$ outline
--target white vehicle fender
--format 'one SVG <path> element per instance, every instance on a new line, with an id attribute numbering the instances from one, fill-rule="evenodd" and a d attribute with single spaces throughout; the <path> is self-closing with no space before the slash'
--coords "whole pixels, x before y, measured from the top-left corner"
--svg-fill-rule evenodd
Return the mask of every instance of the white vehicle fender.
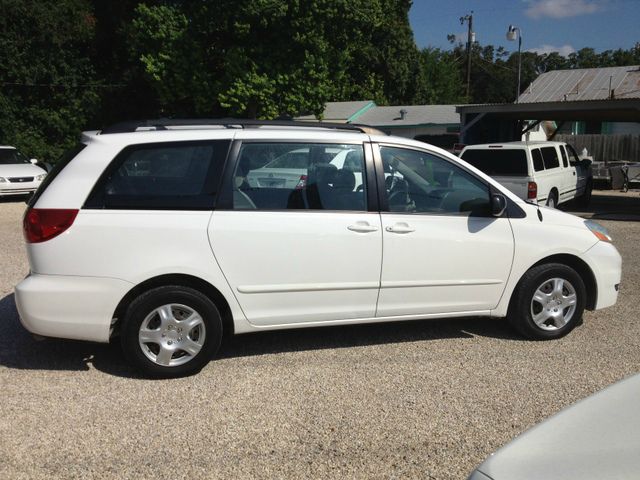
<path id="1" fill-rule="evenodd" d="M 562 229 L 562 235 L 558 235 L 558 223 L 551 221 L 549 223 L 528 221 L 528 219 L 512 219 L 511 223 L 515 242 L 514 259 L 509 277 L 501 300 L 492 312 L 492 316 L 499 317 L 506 316 L 510 300 L 521 278 L 530 268 L 546 259 L 559 255 L 575 257 L 587 265 L 593 273 L 593 267 L 588 260 L 584 257 L 584 253 L 594 246 L 598 241 L 595 236 L 584 235 L 586 229 L 571 226 L 567 226 Z"/>

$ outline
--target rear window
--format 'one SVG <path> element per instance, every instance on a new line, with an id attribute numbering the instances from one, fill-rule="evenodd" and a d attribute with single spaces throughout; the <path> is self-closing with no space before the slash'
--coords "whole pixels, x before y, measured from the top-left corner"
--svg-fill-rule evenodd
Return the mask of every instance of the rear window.
<path id="1" fill-rule="evenodd" d="M 528 172 L 526 155 L 524 149 L 470 149 L 463 153 L 461 158 L 475 167 L 487 174 L 493 176 L 527 176 Z"/>
<path id="2" fill-rule="evenodd" d="M 560 166 L 558 155 L 555 147 L 545 147 L 541 148 L 544 165 L 545 169 L 549 169 L 556 168 Z"/>
<path id="3" fill-rule="evenodd" d="M 212 209 L 219 185 L 230 141 L 226 140 L 217 141 L 180 142 L 134 145 L 126 148 L 116 157 L 95 186 L 86 203 L 84 208 L 125 209 L 203 210 Z"/>
<path id="4" fill-rule="evenodd" d="M 80 143 L 75 146 L 64 153 L 55 163 L 53 167 L 42 182 L 36 191 L 31 197 L 28 202 L 29 207 L 33 207 L 44 192 L 53 181 L 59 174 L 87 145 Z"/>

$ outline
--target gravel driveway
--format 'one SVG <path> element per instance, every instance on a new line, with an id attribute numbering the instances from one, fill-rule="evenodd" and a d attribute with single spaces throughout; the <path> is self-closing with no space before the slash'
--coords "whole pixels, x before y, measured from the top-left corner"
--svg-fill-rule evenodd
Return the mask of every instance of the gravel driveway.
<path id="1" fill-rule="evenodd" d="M 20 326 L 11 290 L 28 271 L 20 228 L 23 202 L 0 202 L 1 288 L 0 305 L 0 479 L 29 478 L 405 478 L 462 479 L 491 452 L 532 425 L 573 402 L 640 369 L 640 328 L 637 312 L 640 301 L 640 221 L 604 221 L 624 259 L 623 285 L 617 306 L 602 311 L 586 313 L 584 324 L 562 340 L 547 342 L 524 341 L 514 335 L 503 320 L 476 319 L 429 321 L 252 334 L 227 340 L 219 359 L 211 362 L 199 375 L 180 380 L 152 381 L 139 379 L 121 359 L 118 347 L 59 340 L 36 341 Z"/>

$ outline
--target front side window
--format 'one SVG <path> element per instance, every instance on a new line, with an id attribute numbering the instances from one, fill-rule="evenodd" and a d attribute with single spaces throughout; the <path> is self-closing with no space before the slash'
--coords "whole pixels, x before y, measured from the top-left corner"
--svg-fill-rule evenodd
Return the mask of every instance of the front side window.
<path id="1" fill-rule="evenodd" d="M 543 156 L 544 165 L 545 169 L 550 169 L 559 167 L 560 164 L 556 148 L 551 146 L 552 147 L 545 147 L 541 148 L 542 158 Z"/>
<path id="2" fill-rule="evenodd" d="M 212 209 L 229 145 L 229 140 L 215 141 L 136 145 L 127 148 L 120 153 L 92 193 L 86 203 L 86 208 L 143 209 Z"/>
<path id="3" fill-rule="evenodd" d="M 364 154 L 362 145 L 287 143 L 244 143 L 241 148 L 232 181 L 233 195 L 233 209 L 238 210 L 343 210 L 366 211 L 366 188 L 364 174 Z"/>
<path id="4" fill-rule="evenodd" d="M 562 158 L 562 162 L 564 167 L 568 167 L 568 159 L 565 147 L 563 146 L 565 145 L 561 145 L 560 148 Z"/>
<path id="5" fill-rule="evenodd" d="M 383 146 L 380 148 L 385 178 L 385 189 L 390 212 L 457 214 L 487 214 L 489 210 L 489 190 L 487 185 L 465 170 L 442 158 L 425 152 L 400 148 Z"/>
<path id="6" fill-rule="evenodd" d="M 573 147 L 571 145 L 567 144 L 567 149 L 570 163 L 573 165 L 577 164 L 579 162 L 579 158 Z"/>

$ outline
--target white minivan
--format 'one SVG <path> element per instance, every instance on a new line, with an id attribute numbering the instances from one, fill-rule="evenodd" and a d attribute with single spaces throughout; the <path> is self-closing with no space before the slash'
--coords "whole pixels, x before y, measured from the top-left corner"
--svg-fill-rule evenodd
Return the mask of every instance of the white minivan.
<path id="1" fill-rule="evenodd" d="M 14 290 L 22 325 L 37 335 L 103 342 L 118 338 L 128 359 L 146 375 L 168 377 L 186 375 L 200 370 L 218 350 L 222 335 L 278 329 L 451 317 L 506 317 L 524 337 L 549 340 L 566 334 L 579 324 L 584 309 L 600 309 L 616 303 L 621 273 L 621 258 L 604 227 L 564 213 L 527 204 L 486 175 L 445 151 L 417 141 L 378 134 L 362 126 L 287 122 L 163 120 L 120 124 L 82 137 L 82 143 L 56 166 L 31 200 L 23 221 L 31 272 Z M 249 182 L 246 177 L 287 152 L 307 155 L 300 163 L 305 182 Z M 342 152 L 351 157 L 338 168 L 330 161 Z"/>

